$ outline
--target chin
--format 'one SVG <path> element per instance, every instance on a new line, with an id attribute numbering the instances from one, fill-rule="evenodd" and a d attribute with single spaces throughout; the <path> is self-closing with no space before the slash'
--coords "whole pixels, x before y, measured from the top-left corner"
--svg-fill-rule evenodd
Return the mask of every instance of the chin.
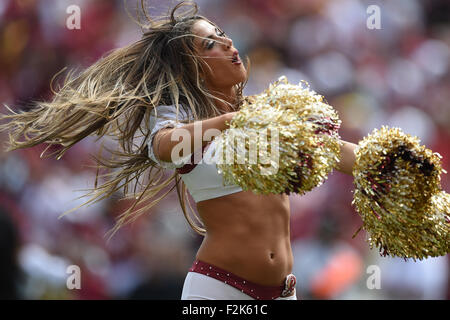
<path id="1" fill-rule="evenodd" d="M 247 73 L 245 69 L 244 70 L 240 76 L 239 75 L 238 80 L 236 84 L 238 84 L 246 81 L 247 77 Z"/>

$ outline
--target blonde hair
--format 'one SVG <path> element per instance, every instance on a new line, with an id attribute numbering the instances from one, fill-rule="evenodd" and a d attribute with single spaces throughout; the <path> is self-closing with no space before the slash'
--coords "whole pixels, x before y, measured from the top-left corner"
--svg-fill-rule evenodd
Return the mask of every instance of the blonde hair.
<path id="1" fill-rule="evenodd" d="M 157 21 L 149 18 L 145 8 L 145 1 L 141 0 L 142 13 L 149 23 L 141 26 L 146 30 L 140 40 L 125 47 L 114 50 L 80 73 L 69 71 L 58 91 L 52 90 L 54 96 L 51 102 L 36 102 L 32 110 L 15 112 L 6 106 L 12 114 L 0 115 L 0 120 L 8 120 L 8 123 L 0 125 L 0 131 L 9 130 L 9 142 L 6 151 L 32 147 L 44 143 L 50 144 L 41 155 L 41 159 L 55 155 L 59 160 L 68 149 L 87 136 L 110 137 L 118 142 L 118 150 L 109 150 L 111 158 L 102 158 L 103 143 L 97 158 L 97 172 L 94 186 L 86 196 L 92 197 L 83 204 L 64 213 L 68 213 L 88 204 L 107 198 L 124 187 L 124 199 L 135 199 L 133 205 L 119 216 L 113 229 L 108 232 L 111 236 L 122 226 L 132 222 L 155 205 L 175 188 L 185 217 L 191 228 L 199 234 L 206 234 L 200 218 L 196 215 L 187 197 L 187 190 L 178 173 L 174 173 L 164 179 L 164 170 L 148 157 L 149 119 L 151 111 L 159 105 L 174 105 L 178 108 L 190 109 L 196 121 L 223 114 L 215 105 L 214 100 L 224 101 L 207 91 L 200 82 L 200 76 L 206 67 L 196 55 L 191 28 L 196 21 L 202 19 L 214 24 L 205 17 L 198 15 L 198 6 L 193 2 L 181 2 L 173 8 L 168 16 Z M 242 91 L 246 81 L 235 86 L 239 101 L 232 107 L 236 110 L 243 101 Z M 112 171 L 101 176 L 107 178 L 103 185 L 98 185 L 100 168 Z M 136 148 L 136 132 L 140 129 L 144 138 Z M 54 144 L 62 147 L 58 150 L 45 156 L 46 151 Z M 139 183 L 141 177 L 149 177 L 146 186 Z M 177 15 L 181 6 L 189 9 Z M 193 217 L 186 212 L 186 203 L 191 210 Z M 168 191 L 157 197 L 158 193 L 168 187 Z M 134 181 L 134 192 L 128 192 Z M 149 203 L 136 210 L 141 203 Z M 135 191 L 140 184 L 141 190 Z"/>

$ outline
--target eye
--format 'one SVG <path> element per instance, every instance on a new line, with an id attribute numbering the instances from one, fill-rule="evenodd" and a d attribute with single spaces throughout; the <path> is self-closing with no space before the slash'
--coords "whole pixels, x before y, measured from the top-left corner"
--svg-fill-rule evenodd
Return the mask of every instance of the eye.
<path id="1" fill-rule="evenodd" d="M 217 28 L 214 30 L 216 31 L 216 35 L 219 37 L 226 37 L 226 36 L 225 32 Z M 216 40 L 212 40 L 208 42 L 206 47 L 208 50 L 212 49 L 217 41 Z"/>
<path id="2" fill-rule="evenodd" d="M 228 38 L 228 37 L 224 31 L 218 28 L 216 28 L 215 31 L 216 31 L 216 35 L 219 37 L 223 37 Z"/>
<path id="3" fill-rule="evenodd" d="M 217 29 L 216 30 L 216 34 L 220 37 L 226 37 L 226 35 L 224 31 Z"/>
<path id="4" fill-rule="evenodd" d="M 215 40 L 212 40 L 208 42 L 207 45 L 207 49 L 212 49 L 214 46 L 216 42 Z"/>

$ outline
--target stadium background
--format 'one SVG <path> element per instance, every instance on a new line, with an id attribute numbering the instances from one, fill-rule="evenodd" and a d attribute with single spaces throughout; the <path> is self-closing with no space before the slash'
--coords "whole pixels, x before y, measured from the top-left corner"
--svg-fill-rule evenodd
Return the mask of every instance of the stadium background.
<path id="1" fill-rule="evenodd" d="M 251 58 L 251 75 L 245 94 L 259 93 L 281 75 L 286 75 L 291 83 L 305 80 L 337 109 L 343 124 L 340 133 L 343 139 L 355 143 L 374 129 L 384 125 L 399 126 L 406 132 L 419 137 L 424 145 L 443 155 L 443 168 L 450 170 L 450 80 L 449 73 L 450 49 L 449 2 L 434 0 L 362 1 L 350 0 L 199 0 L 201 13 L 219 24 L 233 40 L 241 55 Z M 108 244 L 103 236 L 112 226 L 114 217 L 130 205 L 116 196 L 58 219 L 58 215 L 82 202 L 74 199 L 84 193 L 76 190 L 93 186 L 95 174 L 89 154 L 96 151 L 97 145 L 94 139 L 87 139 L 74 147 L 59 161 L 38 158 L 45 146 L 0 154 L 0 293 L 3 297 L 33 299 L 179 299 L 185 273 L 193 260 L 201 239 L 190 230 L 183 219 L 175 191 L 138 222 L 121 230 Z M 363 231 L 351 238 L 362 222 L 351 205 L 352 178 L 336 171 L 322 186 L 303 196 L 291 196 L 291 222 L 294 271 L 298 278 L 298 295 L 300 299 L 449 299 L 449 256 L 415 262 L 379 256 L 377 250 L 369 250 Z M 0 4 L 0 92 L 1 112 L 5 113 L 4 103 L 16 109 L 29 109 L 31 100 L 43 100 L 51 97 L 49 84 L 52 77 L 65 66 L 82 68 L 91 64 L 108 51 L 139 39 L 141 31 L 125 12 L 123 0 L 2 0 Z M 368 5 L 378 5 L 381 10 L 381 29 L 369 30 L 366 25 Z M 81 30 L 69 30 L 66 25 L 69 5 L 77 5 L 81 10 Z M 69 290 L 66 285 L 69 265 L 78 265 L 81 271 L 81 289 Z M 167 12 L 168 2 L 151 0 L 151 16 Z M 373 277 L 379 270 L 381 287 L 370 289 Z M 448 175 L 443 175 L 441 184 L 446 191 L 450 191 Z M 135 0 L 128 0 L 128 7 L 133 8 Z M 7 140 L 7 135 L 2 133 L 0 141 Z"/>

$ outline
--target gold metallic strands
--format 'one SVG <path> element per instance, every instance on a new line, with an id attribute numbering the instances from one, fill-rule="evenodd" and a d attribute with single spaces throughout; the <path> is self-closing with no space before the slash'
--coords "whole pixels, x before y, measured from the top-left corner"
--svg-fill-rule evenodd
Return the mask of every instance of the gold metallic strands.
<path id="1" fill-rule="evenodd" d="M 449 252 L 448 240 L 450 203 L 448 195 L 440 190 L 440 176 L 442 172 L 447 173 L 441 167 L 440 160 L 441 156 L 420 145 L 419 139 L 404 133 L 398 128 L 383 127 L 379 130 L 376 129 L 359 143 L 355 151 L 356 161 L 353 170 L 355 188 L 353 202 L 363 221 L 363 228 L 369 232 L 368 242 L 371 248 L 379 247 L 381 254 L 421 260 L 427 257 L 444 255 Z"/>
<path id="2" fill-rule="evenodd" d="M 225 183 L 237 184 L 245 190 L 250 190 L 258 194 L 304 193 L 323 183 L 326 178 L 339 161 L 340 143 L 338 132 L 341 123 L 335 110 L 323 101 L 323 97 L 308 88 L 304 88 L 300 85 L 290 85 L 285 77 L 281 77 L 264 92 L 254 97 L 252 103 L 245 103 L 233 118 L 229 129 L 224 131 L 217 139 L 216 160 L 219 171 L 223 173 Z"/>

